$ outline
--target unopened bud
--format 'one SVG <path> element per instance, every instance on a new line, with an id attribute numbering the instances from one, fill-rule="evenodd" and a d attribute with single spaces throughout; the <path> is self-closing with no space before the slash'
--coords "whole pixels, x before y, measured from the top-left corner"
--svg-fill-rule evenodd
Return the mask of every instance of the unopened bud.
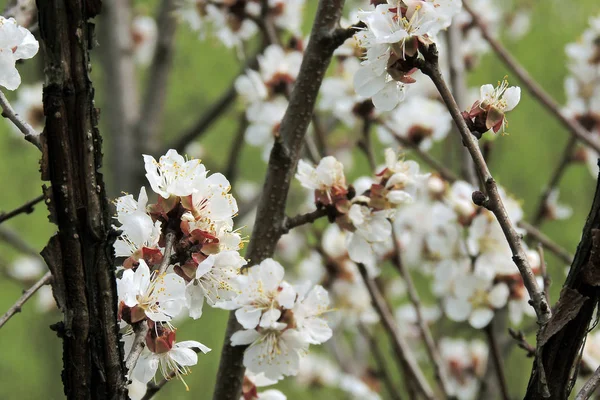
<path id="1" fill-rule="evenodd" d="M 474 204 L 483 207 L 485 207 L 487 203 L 487 198 L 483 192 L 479 191 L 474 191 L 472 194 L 472 200 Z"/>

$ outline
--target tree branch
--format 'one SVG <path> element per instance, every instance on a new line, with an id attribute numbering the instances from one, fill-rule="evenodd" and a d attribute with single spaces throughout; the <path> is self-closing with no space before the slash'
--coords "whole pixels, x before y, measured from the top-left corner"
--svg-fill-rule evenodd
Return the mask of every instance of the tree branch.
<path id="1" fill-rule="evenodd" d="M 328 210 L 326 207 L 322 207 L 310 212 L 292 217 L 286 217 L 283 222 L 282 227 L 282 233 L 284 234 L 295 228 L 303 225 L 312 223 L 317 220 L 328 215 Z"/>
<path id="2" fill-rule="evenodd" d="M 34 206 L 39 203 L 43 201 L 45 197 L 44 195 L 40 195 L 34 199 L 11 211 L 5 213 L 0 211 L 0 224 L 18 215 L 23 213 L 28 214 L 32 213 L 34 210 Z"/>
<path id="3" fill-rule="evenodd" d="M 103 13 L 99 22 L 100 59 L 104 74 L 104 86 L 105 92 L 110 94 L 104 102 L 103 111 L 107 116 L 106 121 L 111 137 L 110 171 L 114 187 L 119 189 L 115 193 L 134 190 L 135 182 L 135 172 L 139 163 L 136 141 L 134 137 L 135 124 L 139 117 L 139 106 L 137 76 L 133 55 L 134 45 L 131 33 L 132 12 L 131 7 L 131 1 L 123 0 L 103 0 Z"/>
<path id="4" fill-rule="evenodd" d="M 3 110 L 2 115 L 5 118 L 9 119 L 24 135 L 25 140 L 31 143 L 35 146 L 41 151 L 42 149 L 40 139 L 40 133 L 34 130 L 32 126 L 16 113 L 12 107 L 2 91 L 0 91 L 0 106 Z"/>
<path id="5" fill-rule="evenodd" d="M 510 400 L 510 396 L 508 390 L 506 379 L 504 372 L 504 367 L 502 357 L 497 339 L 491 323 L 485 329 L 486 336 L 487 336 L 495 371 L 497 377 L 498 383 L 503 400 Z"/>
<path id="6" fill-rule="evenodd" d="M 463 1 L 463 7 L 472 17 L 473 23 L 477 25 L 486 41 L 488 42 L 498 56 L 512 71 L 519 79 L 532 96 L 538 100 L 547 110 L 549 114 L 558 119 L 561 124 L 575 137 L 596 151 L 600 153 L 600 144 L 595 141 L 584 127 L 577 121 L 566 116 L 562 111 L 560 107 L 527 72 L 508 51 L 501 45 L 499 41 L 492 37 L 477 14 L 466 1 Z"/>
<path id="7" fill-rule="evenodd" d="M 590 398 L 594 393 L 600 385 L 600 365 L 594 372 L 592 376 L 584 385 L 576 396 L 574 400 L 586 400 Z"/>
<path id="8" fill-rule="evenodd" d="M 576 137 L 571 137 L 565 147 L 560 161 L 556 167 L 541 197 L 535 212 L 535 216 L 532 223 L 534 227 L 539 227 L 543 221 L 547 216 L 547 203 L 550 196 L 553 191 L 558 185 L 567 168 L 573 160 L 573 152 L 577 143 Z"/>
<path id="9" fill-rule="evenodd" d="M 14 315 L 20 312 L 24 304 L 43 286 L 50 283 L 52 276 L 49 270 L 43 277 L 30 288 L 26 290 L 13 306 L 11 306 L 7 312 L 0 318 L 0 328 Z"/>
<path id="10" fill-rule="evenodd" d="M 21 238 L 17 232 L 7 226 L 0 226 L 0 241 L 5 242 L 17 250 L 23 253 L 33 257 L 40 258 L 40 253 L 27 242 Z"/>
<path id="11" fill-rule="evenodd" d="M 149 328 L 148 324 L 145 319 L 133 325 L 134 333 L 134 338 L 131 349 L 125 361 L 125 366 L 129 372 L 130 377 L 133 371 L 138 360 L 142 353 L 145 346 L 145 341 Z"/>
<path id="12" fill-rule="evenodd" d="M 406 286 L 408 297 L 416 312 L 417 322 L 421 336 L 424 342 L 428 356 L 433 366 L 435 377 L 441 392 L 444 393 L 444 397 L 448 396 L 450 386 L 447 380 L 447 376 L 443 366 L 440 354 L 431 332 L 427 324 L 423 315 L 422 306 L 418 293 L 411 276 L 408 270 L 402 261 L 400 248 L 397 236 L 394 228 L 392 228 L 392 239 L 394 247 L 394 255 L 392 261 L 403 280 Z"/>
<path id="13" fill-rule="evenodd" d="M 518 226 L 524 229 L 528 235 L 539 242 L 546 249 L 556 256 L 567 265 L 571 265 L 574 257 L 570 253 L 553 241 L 547 236 L 539 230 L 527 222 L 522 219 L 518 224 Z"/>
<path id="14" fill-rule="evenodd" d="M 158 134 L 160 131 L 164 114 L 164 105 L 166 97 L 168 79 L 172 64 L 174 49 L 174 39 L 177 26 L 176 10 L 177 0 L 162 0 L 157 12 L 157 42 L 145 89 L 144 100 L 137 125 L 135 129 L 135 137 L 141 147 L 142 152 L 149 154 L 154 154 L 159 150 L 161 145 Z"/>
<path id="15" fill-rule="evenodd" d="M 393 350 L 398 361 L 405 364 L 407 376 L 404 378 L 408 382 L 412 382 L 419 393 L 425 398 L 431 400 L 435 399 L 435 395 L 429 385 L 408 345 L 405 340 L 398 331 L 396 324 L 386 303 L 379 289 L 373 280 L 369 277 L 364 264 L 358 264 L 359 270 L 371 297 L 372 303 L 380 318 L 383 326 L 392 344 Z"/>
<path id="16" fill-rule="evenodd" d="M 509 218 L 499 193 L 497 185 L 490 172 L 476 139 L 471 133 L 462 116 L 460 110 L 447 86 L 439 69 L 437 50 L 433 44 L 425 56 L 426 61 L 421 66 L 422 71 L 431 78 L 452 116 L 459 130 L 463 144 L 468 150 L 472 158 L 481 181 L 485 183 L 485 188 L 488 198 L 488 208 L 495 216 L 511 249 L 513 261 L 518 268 L 537 314 L 538 321 L 542 326 L 548 321 L 552 313 L 543 293 L 537 284 L 535 277 L 532 271 L 523 248 L 520 237 L 513 226 Z"/>
<path id="17" fill-rule="evenodd" d="M 300 154 L 308 126 L 310 122 L 319 89 L 336 45 L 333 34 L 341 16 L 344 0 L 320 0 L 318 6 L 309 42 L 301 64 L 300 70 L 289 100 L 289 104 L 280 127 L 280 135 L 272 148 L 261 198 L 258 206 L 256 220 L 246 254 L 251 266 L 273 255 L 277 241 L 281 235 L 281 228 L 285 215 L 285 208 L 289 188 Z M 244 346 L 230 346 L 231 335 L 240 328 L 234 314 L 230 312 L 213 398 L 217 400 L 240 400 L 244 371 L 243 360 Z"/>
<path id="18" fill-rule="evenodd" d="M 376 365 L 376 370 L 387 390 L 390 399 L 395 400 L 402 400 L 398 389 L 395 388 L 393 380 L 388 371 L 385 358 L 379 346 L 378 342 L 375 338 L 362 323 L 358 323 L 358 328 L 361 334 L 366 340 Z"/>

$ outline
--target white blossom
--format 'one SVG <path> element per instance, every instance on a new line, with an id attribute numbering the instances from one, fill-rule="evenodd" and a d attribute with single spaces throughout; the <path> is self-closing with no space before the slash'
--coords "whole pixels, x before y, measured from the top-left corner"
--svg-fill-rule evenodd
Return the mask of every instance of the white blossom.
<path id="1" fill-rule="evenodd" d="M 163 156 L 161 156 L 158 162 L 152 156 L 144 155 L 146 176 L 153 190 L 162 197 L 166 199 L 172 196 L 187 196 L 193 193 L 198 182 L 206 177 L 206 169 L 200 161 L 194 159 L 186 161 L 183 156 L 179 155 L 176 150 L 171 149 Z"/>
<path id="2" fill-rule="evenodd" d="M 18 25 L 14 18 L 6 19 L 0 15 L 0 85 L 9 90 L 14 90 L 18 88 L 21 82 L 21 78 L 15 66 L 17 60 L 25 59 L 29 59 L 36 55 L 39 48 L 39 44 L 30 31 L 23 27 Z"/>
<path id="3" fill-rule="evenodd" d="M 487 365 L 488 353 L 488 349 L 484 342 L 479 340 L 475 340 L 468 342 L 462 339 L 453 339 L 445 337 L 439 341 L 439 349 L 442 360 L 445 364 L 449 373 L 449 395 L 455 396 L 460 400 L 474 400 L 478 393 L 481 379 L 484 377 Z"/>

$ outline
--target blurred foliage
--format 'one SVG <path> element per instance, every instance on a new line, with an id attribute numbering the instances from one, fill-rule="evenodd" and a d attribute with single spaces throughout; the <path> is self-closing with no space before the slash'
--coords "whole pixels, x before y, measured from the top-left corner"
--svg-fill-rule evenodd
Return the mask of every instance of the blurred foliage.
<path id="1" fill-rule="evenodd" d="M 510 115 L 510 133 L 495 140 L 490 163 L 490 169 L 502 186 L 522 201 L 527 217 L 531 215 L 567 140 L 568 133 L 533 99 L 525 91 L 521 103 Z M 35 311 L 34 301 L 24 307 L 22 314 L 12 319 L 0 332 L 0 399 L 59 399 L 64 397 L 60 380 L 61 360 L 61 342 L 47 327 L 61 318 L 57 313 L 41 314 Z M 234 52 L 224 48 L 214 41 L 200 41 L 197 34 L 183 25 L 178 28 L 174 67 L 170 77 L 161 139 L 166 146 L 195 121 L 228 86 L 240 67 Z M 535 2 L 531 31 L 519 42 L 505 41 L 507 47 L 551 95 L 561 103 L 564 99 L 563 82 L 566 72 L 564 61 L 564 44 L 575 40 L 587 25 L 588 17 L 600 11 L 596 0 L 582 0 L 570 5 L 557 1 Z M 42 183 L 39 172 L 39 152 L 13 132 L 7 121 L 0 124 L 0 181 L 5 187 L 0 196 L 0 210 L 10 210 L 39 195 Z M 186 393 L 184 386 L 177 382 L 168 384 L 157 398 L 198 399 L 211 399 L 227 313 L 208 308 L 201 320 L 184 322 L 178 333 L 178 338 L 199 340 L 214 350 L 202 357 L 187 380 L 191 391 Z M 560 186 L 562 201 L 574 207 L 574 216 L 567 221 L 546 223 L 542 230 L 570 251 L 574 252 L 591 203 L 595 180 L 583 164 L 569 168 Z M 237 126 L 238 114 L 244 111 L 239 105 L 210 129 L 201 142 L 205 150 L 205 161 L 213 171 L 223 171 Z M 37 250 L 41 250 L 55 229 L 47 220 L 45 207 L 39 205 L 33 214 L 20 216 L 5 223 Z M 519 398 L 524 392 L 532 363 L 516 348 L 507 361 L 508 379 L 512 395 Z M 468 81 L 475 86 L 496 81 L 508 74 L 511 84 L 517 84 L 503 64 L 492 55 L 487 55 Z M 260 150 L 245 146 L 240 159 L 240 179 L 258 181 L 262 178 L 266 166 L 260 159 Z M 319 399 L 345 398 L 341 393 L 328 390 L 297 388 L 290 379 L 278 385 L 290 399 L 308 398 Z M 9 308 L 24 288 L 10 280 L 2 279 L 0 283 L 0 313 Z M 551 289 L 552 299 L 556 300 L 565 275 L 565 266 L 547 253 L 549 268 L 554 284 Z M 98 95 L 97 102 L 100 107 L 111 98 L 103 89 L 102 73 L 98 60 L 93 59 L 93 75 Z M 41 77 L 41 54 L 33 61 L 21 66 L 25 82 L 33 82 Z M 0 242 L 0 267 L 4 268 L 19 254 Z M 434 149 L 434 154 L 452 165 L 457 163 L 457 158 L 446 153 L 457 146 L 442 145 Z M 110 160 L 120 154 L 109 154 L 105 145 L 105 171 L 110 192 L 118 194 L 119 188 L 110 187 Z M 362 155 L 358 154 L 351 177 L 367 172 L 366 163 Z M 137 0 L 136 5 L 140 11 L 153 12 L 156 1 Z M 305 198 L 301 191 L 294 191 L 291 199 L 297 204 Z M 317 0 L 308 0 L 307 16 L 312 16 Z M 106 143 L 119 132 L 107 132 L 100 124 Z M 144 72 L 140 71 L 140 86 L 145 87 Z M 426 290 L 426 281 L 418 278 L 419 286 Z M 377 152 L 378 161 L 383 162 L 382 152 Z M 349 136 L 358 132 L 344 132 Z M 454 135 L 448 139 L 458 141 Z"/>

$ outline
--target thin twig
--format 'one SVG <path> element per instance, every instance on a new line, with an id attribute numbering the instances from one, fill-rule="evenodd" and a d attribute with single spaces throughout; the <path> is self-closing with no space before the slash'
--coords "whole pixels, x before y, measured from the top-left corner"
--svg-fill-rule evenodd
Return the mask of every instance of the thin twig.
<path id="1" fill-rule="evenodd" d="M 504 372 L 504 368 L 503 364 L 502 357 L 496 336 L 491 323 L 485 328 L 485 330 L 489 344 L 496 374 L 502 397 L 503 400 L 510 400 L 506 378 Z"/>
<path id="2" fill-rule="evenodd" d="M 372 122 L 369 118 L 364 118 L 363 122 L 362 137 L 358 142 L 358 147 L 362 150 L 366 157 L 371 171 L 375 173 L 376 164 L 372 146 L 371 136 L 370 134 Z"/>
<path id="3" fill-rule="evenodd" d="M 509 329 L 509 335 L 515 340 L 519 347 L 527 352 L 526 355 L 528 357 L 534 357 L 536 353 L 536 348 L 532 345 L 528 343 L 523 332 L 521 331 L 516 331 L 510 328 Z"/>
<path id="4" fill-rule="evenodd" d="M 575 400 L 586 400 L 590 398 L 594 393 L 600 385 L 600 365 L 594 372 L 592 376 L 584 385 L 577 395 L 576 394 Z"/>
<path id="5" fill-rule="evenodd" d="M 34 210 L 34 206 L 39 203 L 43 201 L 45 197 L 44 195 L 40 195 L 34 199 L 11 211 L 4 213 L 5 212 L 0 213 L 0 224 L 11 218 L 18 215 L 23 213 L 28 214 L 32 213 Z"/>
<path id="6" fill-rule="evenodd" d="M 463 118 L 460 110 L 447 86 L 439 68 L 437 50 L 433 44 L 425 54 L 426 61 L 421 65 L 422 71 L 431 78 L 459 129 L 463 143 L 467 148 L 472 158 L 481 181 L 485 183 L 485 188 L 488 198 L 487 207 L 495 216 L 511 249 L 513 261 L 519 270 L 534 306 L 540 325 L 545 325 L 552 314 L 550 307 L 545 300 L 543 292 L 538 286 L 525 252 L 522 245 L 520 237 L 513 226 L 502 201 L 496 183 L 491 174 L 481 152 L 476 138 L 472 135 Z"/>
<path id="7" fill-rule="evenodd" d="M 419 148 L 419 146 L 399 135 L 390 124 L 384 121 L 379 121 L 379 123 L 389 131 L 400 144 L 411 149 L 420 159 L 440 174 L 441 177 L 451 183 L 460 179 L 454 172 L 447 168 L 440 162 L 434 158 L 428 153 Z"/>
<path id="8" fill-rule="evenodd" d="M 517 61 L 488 31 L 476 12 L 470 6 L 466 1 L 463 1 L 463 7 L 472 17 L 473 21 L 479 28 L 483 36 L 493 49 L 501 60 L 507 65 L 520 80 L 530 93 L 534 97 L 550 112 L 548 113 L 558 119 L 561 123 L 571 134 L 596 151 L 600 153 L 600 144 L 595 141 L 584 127 L 577 121 L 566 116 L 559 105 L 555 102 L 549 94 L 545 92 L 542 88 Z"/>
<path id="9" fill-rule="evenodd" d="M 543 245 L 545 249 L 549 251 L 556 256 L 563 262 L 568 265 L 571 265 L 573 259 L 573 255 L 559 245 L 539 230 L 527 222 L 523 220 L 518 222 L 518 226 L 525 230 L 528 235 Z"/>
<path id="10" fill-rule="evenodd" d="M 164 111 L 168 81 L 173 59 L 175 34 L 178 23 L 175 11 L 177 6 L 177 0 L 162 0 L 157 12 L 157 36 L 158 40 L 146 83 L 144 98 L 136 128 L 136 138 L 141 145 L 143 151 L 153 155 L 160 146 L 158 134 L 160 130 Z"/>
<path id="11" fill-rule="evenodd" d="M 389 373 L 386 365 L 385 358 L 379 346 L 378 342 L 375 338 L 361 322 L 358 326 L 360 332 L 367 341 L 377 368 L 377 372 L 384 384 L 391 399 L 396 400 L 400 400 L 402 399 L 400 395 L 399 390 L 394 387 L 394 383 Z"/>
<path id="12" fill-rule="evenodd" d="M 194 125 L 185 132 L 177 137 L 170 147 L 175 149 L 180 152 L 184 151 L 185 147 L 192 142 L 200 137 L 207 132 L 209 127 L 221 117 L 230 107 L 237 96 L 236 90 L 232 81 L 228 89 L 218 98 L 198 120 Z"/>
<path id="13" fill-rule="evenodd" d="M 310 212 L 292 217 L 288 217 L 284 219 L 282 230 L 284 234 L 285 233 L 289 232 L 291 229 L 307 224 L 311 223 L 323 217 L 328 215 L 328 208 L 322 207 Z"/>
<path id="14" fill-rule="evenodd" d="M 244 138 L 245 132 L 248 126 L 248 122 L 244 112 L 239 117 L 238 129 L 236 134 L 232 142 L 229 153 L 225 168 L 225 175 L 229 181 L 232 186 L 237 178 L 239 161 L 241 152 L 245 143 Z"/>
<path id="15" fill-rule="evenodd" d="M 398 331 L 396 324 L 381 292 L 373 280 L 369 277 L 364 264 L 358 264 L 359 270 L 371 297 L 372 303 L 380 318 L 382 324 L 392 344 L 397 360 L 405 364 L 407 373 L 406 380 L 414 383 L 417 390 L 424 398 L 434 400 L 435 396 L 420 368 L 406 341 Z"/>
<path id="16" fill-rule="evenodd" d="M 18 233 L 11 229 L 7 226 L 0 226 L 0 240 L 8 244 L 17 250 L 25 254 L 35 257 L 39 259 L 40 257 L 39 251 L 34 248 L 27 242 L 20 237 Z"/>
<path id="17" fill-rule="evenodd" d="M 133 327 L 135 334 L 132 345 L 131 349 L 125 361 L 125 366 L 129 372 L 130 377 L 136 365 L 138 360 L 142 353 L 145 346 L 145 341 L 149 328 L 148 324 L 146 320 L 142 320 L 133 325 Z"/>
<path id="18" fill-rule="evenodd" d="M 469 105 L 466 104 L 467 92 L 467 86 L 465 76 L 465 65 L 463 53 L 460 48 L 462 41 L 462 34 L 460 26 L 454 20 L 447 30 L 447 39 L 448 47 L 447 51 L 449 64 L 449 76 L 452 92 L 460 108 L 463 109 Z M 459 151 L 461 166 L 461 174 L 473 187 L 477 187 L 479 184 L 472 160 L 467 150 L 464 146 L 460 146 Z"/>
<path id="19" fill-rule="evenodd" d="M 43 277 L 30 288 L 26 290 L 13 306 L 11 306 L 7 312 L 0 318 L 0 328 L 14 315 L 20 312 L 24 304 L 43 286 L 50 283 L 52 276 L 49 270 Z"/>
<path id="20" fill-rule="evenodd" d="M 540 225 L 547 216 L 548 202 L 549 197 L 559 184 L 560 181 L 567 168 L 573 162 L 573 152 L 577 143 L 576 137 L 571 137 L 565 147 L 560 161 L 557 165 L 539 201 L 532 224 L 535 227 L 539 227 Z"/>
<path id="21" fill-rule="evenodd" d="M 165 236 L 165 248 L 163 258 L 161 263 L 158 269 L 158 275 L 165 273 L 170 264 L 170 260 L 174 250 L 174 245 L 176 236 L 174 232 L 168 231 Z"/>
<path id="22" fill-rule="evenodd" d="M 35 129 L 20 116 L 18 115 L 12 107 L 2 91 L 0 91 L 0 106 L 2 109 L 2 116 L 10 120 L 24 135 L 25 140 L 26 140 L 34 145 L 41 151 L 42 149 L 40 139 L 40 133 L 35 130 Z"/>
<path id="23" fill-rule="evenodd" d="M 440 354 L 431 332 L 424 318 L 421 301 L 418 293 L 411 276 L 408 270 L 402 261 L 400 248 L 395 229 L 392 229 L 392 239 L 394 247 L 394 256 L 392 260 L 394 265 L 403 279 L 406 286 L 408 297 L 416 312 L 417 322 L 421 336 L 425 344 L 428 356 L 433 365 L 435 377 L 440 390 L 444 393 L 444 397 L 448 396 L 450 386 L 447 380 L 447 376 L 443 366 Z"/>
<path id="24" fill-rule="evenodd" d="M 549 289 L 551 284 L 551 280 L 548 273 L 544 253 L 544 248 L 542 244 L 538 242 L 538 252 L 540 259 L 540 272 L 543 279 L 544 291 L 548 304 L 550 304 L 550 298 Z"/>

